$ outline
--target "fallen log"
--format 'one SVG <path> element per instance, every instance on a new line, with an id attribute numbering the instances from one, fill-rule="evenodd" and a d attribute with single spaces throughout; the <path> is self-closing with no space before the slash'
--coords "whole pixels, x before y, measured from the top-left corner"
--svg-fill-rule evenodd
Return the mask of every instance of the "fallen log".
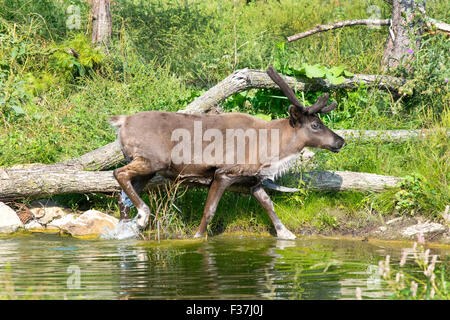
<path id="1" fill-rule="evenodd" d="M 319 191 L 349 191 L 372 192 L 382 192 L 387 190 L 387 189 L 396 187 L 403 178 L 391 176 L 380 175 L 368 173 L 351 172 L 343 171 L 315 171 L 313 172 L 289 174 L 289 178 L 299 181 L 303 181 L 306 188 Z"/>
<path id="2" fill-rule="evenodd" d="M 84 171 L 65 167 L 47 166 L 16 169 L 0 169 L 0 200 L 4 200 L 72 193 L 108 193 L 121 191 L 119 186 L 111 171 Z M 397 185 L 401 178 L 365 173 L 332 171 L 319 171 L 300 174 L 295 173 L 288 176 L 294 187 L 299 186 L 298 181 L 303 181 L 302 185 L 313 190 L 359 191 L 380 192 Z M 209 187 L 212 178 L 189 177 L 181 178 L 182 183 L 189 187 Z M 229 191 L 248 193 L 250 187 L 255 184 L 251 177 L 247 181 L 232 187 Z M 156 176 L 149 181 L 148 188 L 153 188 L 171 181 L 160 176 Z"/>
<path id="3" fill-rule="evenodd" d="M 81 156 L 80 157 L 71 159 L 63 162 L 59 162 L 51 165 L 58 167 L 66 167 L 74 169 L 85 170 L 103 170 L 108 169 L 115 166 L 124 161 L 124 157 L 122 151 L 120 147 L 120 143 L 117 140 L 113 142 L 106 145 Z"/>
<path id="4" fill-rule="evenodd" d="M 334 131 L 348 141 L 357 141 L 396 142 L 403 142 L 416 139 L 421 139 L 425 138 L 432 133 L 437 131 L 439 129 L 431 129 L 409 130 L 402 129 L 398 130 L 334 130 Z M 450 136 L 450 130 L 446 130 L 447 136 Z"/>
<path id="5" fill-rule="evenodd" d="M 179 112 L 188 113 L 205 113 L 232 95 L 238 93 L 251 89 L 279 89 L 278 85 L 272 81 L 265 71 L 253 70 L 245 68 L 234 72 L 188 105 L 185 109 Z M 405 79 L 390 76 L 358 74 L 350 78 L 346 78 L 344 83 L 338 85 L 334 85 L 325 79 L 319 78 L 310 79 L 306 77 L 299 77 L 283 76 L 288 85 L 298 91 L 314 91 L 323 90 L 327 91 L 345 88 L 350 89 L 357 88 L 363 83 L 368 86 L 391 91 L 395 91 L 406 83 Z"/>

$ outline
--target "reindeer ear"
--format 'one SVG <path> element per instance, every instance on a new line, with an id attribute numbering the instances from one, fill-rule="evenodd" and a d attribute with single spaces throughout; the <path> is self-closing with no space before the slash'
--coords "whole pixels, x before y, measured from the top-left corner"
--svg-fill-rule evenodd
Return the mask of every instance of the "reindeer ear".
<path id="1" fill-rule="evenodd" d="M 299 107 L 292 105 L 290 105 L 288 109 L 289 115 L 289 122 L 292 127 L 296 127 L 294 126 L 299 123 L 304 114 L 303 113 L 303 109 L 302 111 Z"/>

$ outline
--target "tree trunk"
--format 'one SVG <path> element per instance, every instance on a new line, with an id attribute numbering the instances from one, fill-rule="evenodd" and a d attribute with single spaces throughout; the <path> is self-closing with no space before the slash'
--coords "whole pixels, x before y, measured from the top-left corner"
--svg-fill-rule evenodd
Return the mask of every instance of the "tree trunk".
<path id="1" fill-rule="evenodd" d="M 106 145 L 81 156 L 77 158 L 71 159 L 67 161 L 56 163 L 49 166 L 60 166 L 68 167 L 73 169 L 86 170 L 106 170 L 116 166 L 125 160 L 118 140 L 113 142 Z"/>
<path id="2" fill-rule="evenodd" d="M 389 34 L 386 42 L 384 56 L 382 62 L 382 67 L 383 71 L 387 71 L 395 69 L 399 67 L 405 67 L 406 70 L 412 71 L 411 63 L 414 58 L 414 53 L 419 50 L 424 26 L 425 8 L 425 2 L 412 0 L 392 0 L 392 12 L 391 25 L 389 29 Z"/>
<path id="3" fill-rule="evenodd" d="M 92 43 L 97 44 L 106 44 L 111 37 L 112 31 L 112 18 L 110 10 L 110 4 L 111 0 L 93 0 L 92 7 L 92 24 L 93 28 L 92 35 Z"/>
<path id="4" fill-rule="evenodd" d="M 57 194 L 78 193 L 93 193 L 98 192 L 102 193 L 117 192 L 121 190 L 111 171 L 84 171 L 59 167 L 46 166 L 17 169 L 0 170 L 0 200 L 5 200 L 41 196 L 49 196 Z M 352 172 L 341 172 L 320 171 L 300 174 L 295 172 L 287 177 L 293 184 L 293 188 L 297 186 L 300 179 L 305 182 L 305 187 L 317 190 L 328 190 L 345 191 L 352 190 L 359 191 L 380 192 L 397 185 L 401 178 L 364 173 Z M 191 187 L 209 187 L 213 178 L 202 178 L 190 177 L 182 180 L 184 185 Z M 229 191 L 248 193 L 250 188 L 255 183 L 250 176 L 248 181 L 231 187 Z M 148 189 L 171 181 L 157 175 L 148 183 Z"/>

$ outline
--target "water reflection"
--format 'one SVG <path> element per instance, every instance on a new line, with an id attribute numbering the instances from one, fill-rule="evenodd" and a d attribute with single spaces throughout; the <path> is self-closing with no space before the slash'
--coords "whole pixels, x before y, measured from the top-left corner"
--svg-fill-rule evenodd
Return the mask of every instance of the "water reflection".
<path id="1" fill-rule="evenodd" d="M 267 237 L 242 237 L 216 236 L 205 241 L 189 240 L 165 241 L 158 243 L 133 240 L 120 241 L 116 240 L 87 241 L 48 235 L 37 236 L 0 238 L 0 297 L 5 295 L 5 288 L 13 283 L 14 293 L 18 298 L 24 298 L 32 292 L 35 298 L 86 299 L 354 299 L 356 286 L 361 288 L 363 298 L 385 298 L 389 296 L 378 270 L 378 262 L 389 254 L 393 263 L 398 263 L 402 257 L 402 250 L 411 250 L 400 246 L 389 246 L 356 241 L 306 238 L 293 241 L 279 240 Z M 74 286 L 77 274 L 72 270 L 79 270 L 79 287 Z M 446 250 L 434 250 L 433 254 L 447 255 Z M 10 266 L 10 277 L 5 277 L 7 264 Z M 406 263 L 412 263 L 413 257 L 409 253 Z"/>

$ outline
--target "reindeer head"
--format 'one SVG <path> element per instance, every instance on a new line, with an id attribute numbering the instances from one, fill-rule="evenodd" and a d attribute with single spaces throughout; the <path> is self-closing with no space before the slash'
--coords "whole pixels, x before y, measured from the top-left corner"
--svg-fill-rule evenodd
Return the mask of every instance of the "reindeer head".
<path id="1" fill-rule="evenodd" d="M 336 101 L 327 106 L 329 97 L 328 92 L 319 97 L 315 104 L 307 108 L 302 105 L 295 95 L 294 91 L 289 86 L 275 70 L 271 65 L 266 72 L 272 80 L 277 84 L 292 104 L 289 108 L 289 124 L 294 128 L 298 130 L 298 133 L 304 141 L 304 146 L 326 149 L 338 153 L 345 143 L 345 140 L 324 125 L 317 115 L 319 113 L 327 113 L 331 111 L 337 106 Z"/>

